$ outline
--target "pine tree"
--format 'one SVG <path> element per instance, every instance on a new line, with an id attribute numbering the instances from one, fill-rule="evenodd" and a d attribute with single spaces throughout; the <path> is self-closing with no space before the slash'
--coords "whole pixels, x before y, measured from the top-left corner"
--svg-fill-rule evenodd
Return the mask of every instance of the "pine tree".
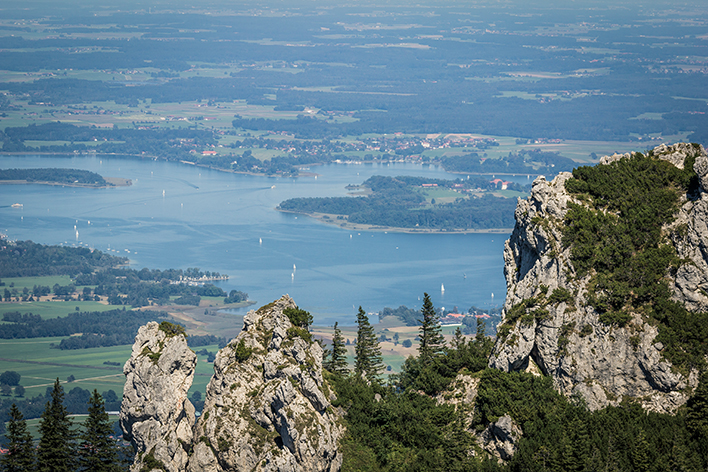
<path id="1" fill-rule="evenodd" d="M 424 292 L 424 300 L 421 312 L 423 318 L 418 322 L 422 324 L 419 328 L 420 333 L 418 337 L 420 342 L 418 350 L 419 352 L 419 360 L 424 366 L 429 364 L 434 358 L 442 353 L 445 347 L 445 343 L 438 315 L 432 303 L 428 294 Z"/>
<path id="2" fill-rule="evenodd" d="M 105 410 L 104 400 L 95 388 L 89 401 L 88 417 L 84 424 L 84 429 L 80 436 L 80 444 L 78 453 L 80 470 L 91 472 L 117 472 L 122 470 L 119 464 L 117 443 L 110 437 L 113 430 L 109 417 Z"/>
<path id="3" fill-rule="evenodd" d="M 639 432 L 635 435 L 633 447 L 630 451 L 630 455 L 633 467 L 636 472 L 645 472 L 650 470 L 652 464 L 651 461 L 650 452 L 651 448 L 647 440 L 643 429 L 639 429 Z"/>
<path id="4" fill-rule="evenodd" d="M 8 452 L 0 457 L 1 470 L 5 472 L 28 472 L 36 470 L 35 457 L 35 453 L 32 438 L 27 429 L 26 423 L 22 414 L 13 402 L 10 411 L 10 418 L 5 436 L 8 442 Z"/>
<path id="5" fill-rule="evenodd" d="M 357 342 L 355 348 L 355 363 L 354 370 L 357 376 L 363 375 L 370 381 L 378 383 L 380 374 L 384 369 L 380 347 L 374 331 L 365 312 L 360 305 L 357 315 L 357 324 L 358 328 L 357 335 Z"/>
<path id="6" fill-rule="evenodd" d="M 466 345 L 466 341 L 459 326 L 455 330 L 454 336 L 452 342 L 452 347 L 455 351 L 459 351 L 465 349 Z"/>
<path id="7" fill-rule="evenodd" d="M 73 472 L 75 468 L 75 458 L 74 438 L 75 434 L 72 430 L 72 423 L 63 404 L 64 393 L 57 377 L 51 395 L 51 400 L 47 402 L 45 410 L 42 414 L 39 427 L 40 433 L 40 439 L 37 451 L 40 472 Z"/>
<path id="8" fill-rule="evenodd" d="M 332 343 L 331 355 L 330 359 L 325 367 L 331 372 L 335 374 L 344 375 L 348 374 L 347 351 L 341 331 L 338 327 L 337 321 L 334 326 L 334 333 Z"/>
<path id="9" fill-rule="evenodd" d="M 692 396 L 687 403 L 686 424 L 687 428 L 694 436 L 694 438 L 702 442 L 708 442 L 708 371 L 700 376 L 699 383 Z"/>

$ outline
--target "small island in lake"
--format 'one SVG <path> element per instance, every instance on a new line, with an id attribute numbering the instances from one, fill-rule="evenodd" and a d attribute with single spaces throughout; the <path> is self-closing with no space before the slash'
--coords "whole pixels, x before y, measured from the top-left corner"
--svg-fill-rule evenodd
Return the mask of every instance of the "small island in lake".
<path id="1" fill-rule="evenodd" d="M 447 180 L 405 176 L 393 177 L 373 176 L 359 186 L 347 186 L 353 193 L 348 197 L 306 198 L 287 199 L 278 206 L 276 210 L 308 215 L 323 222 L 354 230 L 380 230 L 406 232 L 485 232 L 508 229 L 514 227 L 514 212 L 517 196 L 526 196 L 530 187 L 477 175 L 466 179 Z"/>
<path id="2" fill-rule="evenodd" d="M 32 169 L 0 169 L 0 184 L 21 184 L 26 183 L 80 187 L 102 188 L 120 186 L 127 186 L 132 184 L 131 179 L 104 177 L 96 173 L 84 170 L 76 169 L 52 168 L 34 168 Z"/>

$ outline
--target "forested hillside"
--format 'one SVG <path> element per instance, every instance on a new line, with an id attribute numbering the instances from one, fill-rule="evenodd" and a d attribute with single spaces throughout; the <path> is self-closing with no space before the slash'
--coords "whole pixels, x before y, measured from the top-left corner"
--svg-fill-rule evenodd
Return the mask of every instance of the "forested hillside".
<path id="1" fill-rule="evenodd" d="M 378 381 L 366 382 L 359 371 L 332 374 L 338 397 L 336 404 L 346 409 L 347 434 L 342 444 L 344 459 L 343 471 L 570 471 L 664 471 L 668 470 L 703 471 L 708 465 L 708 374 L 704 373 L 691 399 L 675 415 L 647 413 L 636 400 L 627 397 L 617 405 L 593 411 L 578 397 L 568 398 L 558 393 L 550 377 L 529 373 L 507 373 L 486 367 L 493 343 L 484 336 L 484 326 L 480 321 L 476 337 L 467 341 L 458 333 L 450 344 L 438 339 L 439 325 L 431 303 L 420 311 L 418 356 L 407 359 L 402 372 L 387 384 Z"/>

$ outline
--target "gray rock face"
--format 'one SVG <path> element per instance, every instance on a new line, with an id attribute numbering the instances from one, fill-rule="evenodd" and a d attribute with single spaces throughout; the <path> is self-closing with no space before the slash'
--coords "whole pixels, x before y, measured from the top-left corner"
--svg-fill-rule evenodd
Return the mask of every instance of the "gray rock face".
<path id="1" fill-rule="evenodd" d="M 196 427 L 196 434 L 201 444 L 211 445 L 196 450 L 187 470 L 193 471 L 204 470 L 204 464 L 214 464 L 205 470 L 309 471 L 337 471 L 341 466 L 342 456 L 338 453 L 337 443 L 344 431 L 328 399 L 330 392 L 322 377 L 322 350 L 316 342 L 311 344 L 297 334 L 283 310 L 296 307 L 292 299 L 285 297 L 256 311 L 252 311 L 245 317 L 243 332 L 218 354 L 214 363 L 215 374 L 208 386 L 204 410 Z M 247 359 L 239 359 L 237 352 L 240 343 L 251 352 Z"/>
<path id="2" fill-rule="evenodd" d="M 636 316 L 628 328 L 609 327 L 599 322 L 599 315 L 587 302 L 589 276 L 578 280 L 570 259 L 570 250 L 561 245 L 563 222 L 570 201 L 581 204 L 565 191 L 564 182 L 573 175 L 561 172 L 551 183 L 540 177 L 535 180 L 530 198 L 519 200 L 515 214 L 516 225 L 504 251 L 507 296 L 504 308 L 504 317 L 514 307 L 531 298 L 545 299 L 558 287 L 573 294 L 573 300 L 547 304 L 544 308 L 549 312 L 542 320 L 518 320 L 505 337 L 499 336 L 489 363 L 490 367 L 508 371 L 523 370 L 534 364 L 546 375 L 552 376 L 556 387 L 565 395 L 580 394 L 592 410 L 611 404 L 617 404 L 624 395 L 640 398 L 645 409 L 661 412 L 673 412 L 688 399 L 686 387 L 696 387 L 695 374 L 686 377 L 676 372 L 661 356 L 662 346 L 653 342 L 658 330 Z M 692 262 L 681 266 L 670 282 L 674 299 L 693 311 L 708 310 L 708 203 L 708 157 L 704 149 L 685 144 L 676 144 L 671 146 L 661 145 L 653 150 L 654 154 L 680 167 L 688 155 L 696 156 L 694 168 L 699 175 L 700 191 L 689 200 L 685 198 L 676 220 L 666 229 L 680 257 Z M 601 166 L 630 155 L 608 156 L 601 159 Z"/>
<path id="3" fill-rule="evenodd" d="M 126 381 L 120 417 L 120 422 L 126 438 L 130 440 L 137 453 L 135 461 L 130 470 L 136 472 L 142 468 L 144 460 L 149 456 L 162 463 L 168 472 L 184 470 L 189 456 L 184 447 L 192 442 L 192 431 L 195 420 L 195 410 L 187 398 L 187 393 L 192 384 L 197 357 L 187 346 L 186 338 L 182 335 L 171 336 L 161 330 L 157 322 L 151 322 L 139 329 L 132 351 L 131 357 L 124 366 Z"/>
<path id="4" fill-rule="evenodd" d="M 330 405 L 330 399 L 334 397 L 322 375 L 322 351 L 319 345 L 303 339 L 306 331 L 293 327 L 283 310 L 297 307 L 292 299 L 285 296 L 278 300 L 246 315 L 242 332 L 217 354 L 214 364 L 215 373 L 207 387 L 204 410 L 195 426 L 193 407 L 184 449 L 191 449 L 192 453 L 182 461 L 173 461 L 175 468 L 168 470 L 217 472 L 226 471 L 339 471 L 343 457 L 338 451 L 338 442 L 344 432 L 339 415 Z M 164 424 L 157 419 L 155 429 L 173 431 L 176 438 L 182 439 L 180 425 L 173 422 Z M 134 408 L 128 410 L 124 399 L 125 427 L 136 422 L 141 410 Z M 125 390 L 131 395 L 149 399 L 154 393 L 148 385 L 142 388 L 140 396 L 127 381 Z M 131 359 L 141 352 L 144 342 L 139 334 Z M 126 375 L 131 379 L 132 371 L 126 363 Z M 150 451 L 139 444 L 138 451 Z M 167 354 L 165 347 L 159 361 Z"/>

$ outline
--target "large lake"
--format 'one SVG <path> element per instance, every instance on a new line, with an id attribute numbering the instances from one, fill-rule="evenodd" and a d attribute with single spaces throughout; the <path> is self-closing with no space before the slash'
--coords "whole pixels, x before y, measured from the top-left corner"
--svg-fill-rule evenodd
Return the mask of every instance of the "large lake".
<path id="1" fill-rule="evenodd" d="M 409 164 L 371 165 L 330 165 L 311 168 L 319 177 L 275 178 L 234 174 L 163 161 L 81 156 L 72 157 L 4 156 L 0 158 L 1 168 L 64 167 L 92 170 L 104 176 L 132 178 L 133 186 L 107 189 L 91 189 L 37 185 L 0 185 L 0 230 L 12 239 L 29 239 L 46 244 L 79 244 L 129 257 L 133 268 L 181 268 L 194 267 L 230 274 L 230 280 L 217 284 L 227 291 L 235 288 L 246 292 L 261 305 L 288 293 L 301 307 L 313 313 L 317 324 L 353 324 L 359 304 L 369 313 L 401 305 L 420 307 L 423 292 L 429 292 L 435 305 L 466 310 L 472 305 L 486 307 L 502 305 L 505 294 L 502 253 L 507 234 L 408 234 L 341 230 L 306 218 L 273 210 L 281 201 L 293 197 L 346 195 L 346 184 L 359 184 L 372 175 L 419 175 L 441 178 L 459 178 L 437 168 Z M 23 203 L 23 208 L 10 208 L 12 203 Z M 528 182 L 526 175 L 513 180 Z"/>

